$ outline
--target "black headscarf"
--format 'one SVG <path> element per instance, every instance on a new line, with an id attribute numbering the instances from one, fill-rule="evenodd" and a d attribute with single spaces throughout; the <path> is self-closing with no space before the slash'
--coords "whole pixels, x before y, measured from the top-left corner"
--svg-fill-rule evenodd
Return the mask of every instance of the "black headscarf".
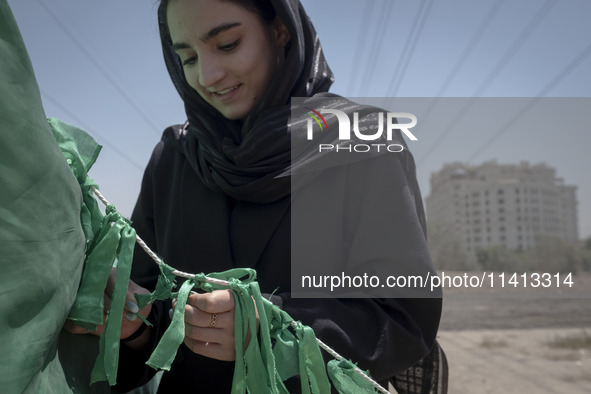
<path id="1" fill-rule="evenodd" d="M 165 3 L 161 4 L 158 13 L 164 58 L 171 78 L 184 103 L 188 119 L 187 132 L 179 141 L 181 147 L 196 173 L 208 188 L 222 192 L 238 200 L 262 203 L 276 201 L 288 195 L 291 191 L 290 170 L 306 168 L 324 168 L 370 157 L 375 153 L 351 156 L 343 155 L 317 155 L 318 143 L 342 144 L 335 133 L 323 133 L 313 145 L 304 134 L 292 135 L 290 126 L 309 119 L 304 113 L 298 118 L 291 113 L 290 97 L 307 97 L 306 107 L 317 108 L 337 108 L 347 113 L 360 112 L 360 128 L 364 123 L 376 125 L 376 108 L 358 105 L 338 96 L 326 93 L 335 79 L 326 61 L 316 32 L 309 18 L 298 0 L 271 0 L 276 13 L 291 34 L 284 63 L 277 72 L 267 91 L 243 122 L 227 119 L 203 99 L 186 81 L 180 59 L 173 50 L 166 23 Z M 326 119 L 331 129 L 331 122 L 336 126 L 337 118 L 329 115 Z M 395 140 L 388 142 L 404 144 L 399 132 Z"/>
<path id="2" fill-rule="evenodd" d="M 180 59 L 173 50 L 165 19 L 165 11 L 161 5 L 158 11 L 160 30 L 164 57 L 171 79 L 184 102 L 188 121 L 185 135 L 179 139 L 180 146 L 195 171 L 207 187 L 224 193 L 239 200 L 263 203 L 275 201 L 285 197 L 291 193 L 290 171 L 308 167 L 319 168 L 342 164 L 356 160 L 362 160 L 384 152 L 359 155 L 315 155 L 319 143 L 342 145 L 335 134 L 325 133 L 313 144 L 306 140 L 305 135 L 291 135 L 292 125 L 308 120 L 306 116 L 298 118 L 291 112 L 290 97 L 308 97 L 305 107 L 338 109 L 348 114 L 359 112 L 359 127 L 376 124 L 376 113 L 383 110 L 374 107 L 362 106 L 338 96 L 327 93 L 334 80 L 333 75 L 326 61 L 316 32 L 299 0 L 271 0 L 277 14 L 287 28 L 291 36 L 285 61 L 273 80 L 266 93 L 243 122 L 228 120 L 204 100 L 186 82 Z M 430 354 L 413 367 L 393 378 L 392 382 L 400 392 L 439 394 L 447 391 L 447 362 L 439 347 L 435 346 Z M 414 161 L 398 129 L 391 141 L 375 141 L 404 145 L 404 152 L 397 153 L 414 196 L 419 219 L 426 234 L 426 226 L 421 196 L 416 179 Z M 325 117 L 330 130 L 336 121 L 335 117 Z"/>

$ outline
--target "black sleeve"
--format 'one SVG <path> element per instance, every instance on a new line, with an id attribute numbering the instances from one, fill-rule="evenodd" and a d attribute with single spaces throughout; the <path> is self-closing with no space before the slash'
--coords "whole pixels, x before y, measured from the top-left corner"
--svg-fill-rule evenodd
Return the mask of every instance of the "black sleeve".
<path id="1" fill-rule="evenodd" d="M 312 327 L 319 338 L 342 355 L 356 363 L 378 380 L 383 380 L 410 367 L 428 353 L 434 344 L 440 318 L 442 302 L 439 294 L 422 294 L 425 298 L 324 298 L 313 299 L 291 298 L 289 294 L 277 294 L 282 297 L 283 309 L 294 318 Z M 405 166 L 405 156 L 386 155 L 349 165 L 347 169 L 345 205 L 346 218 L 343 233 L 349 248 L 347 265 L 361 272 L 368 260 L 379 258 L 388 260 L 385 271 L 393 275 L 406 274 L 410 265 L 412 272 L 435 273 L 427 247 L 420 196 L 414 175 L 414 165 L 411 172 Z"/>

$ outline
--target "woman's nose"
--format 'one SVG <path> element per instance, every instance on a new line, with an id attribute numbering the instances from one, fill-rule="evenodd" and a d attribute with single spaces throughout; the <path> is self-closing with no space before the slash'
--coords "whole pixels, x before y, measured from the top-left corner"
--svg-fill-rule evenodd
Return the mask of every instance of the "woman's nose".
<path id="1" fill-rule="evenodd" d="M 199 81 L 200 85 L 206 88 L 212 87 L 225 76 L 225 70 L 222 64 L 218 60 L 215 56 L 210 57 L 208 56 L 202 56 L 199 60 Z"/>

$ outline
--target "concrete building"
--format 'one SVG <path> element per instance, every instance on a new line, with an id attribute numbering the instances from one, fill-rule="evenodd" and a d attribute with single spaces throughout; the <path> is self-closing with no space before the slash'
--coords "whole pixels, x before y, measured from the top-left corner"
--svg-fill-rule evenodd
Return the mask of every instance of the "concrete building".
<path id="1" fill-rule="evenodd" d="M 547 235 L 576 242 L 578 237 L 576 186 L 564 185 L 563 179 L 556 177 L 556 170 L 543 164 L 531 165 L 525 161 L 519 164 L 498 164 L 495 160 L 478 166 L 470 166 L 459 163 L 446 164 L 440 171 L 431 175 L 431 189 L 426 201 L 427 220 L 430 227 L 437 227 L 453 233 L 456 239 L 468 256 L 474 257 L 478 248 L 499 245 L 515 250 L 527 250 L 535 244 L 538 235 Z"/>

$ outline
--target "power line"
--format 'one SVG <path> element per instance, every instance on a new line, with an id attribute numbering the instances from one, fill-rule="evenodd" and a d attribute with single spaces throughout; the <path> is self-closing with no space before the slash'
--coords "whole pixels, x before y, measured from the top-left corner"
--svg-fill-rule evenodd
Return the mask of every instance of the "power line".
<path id="1" fill-rule="evenodd" d="M 153 130 L 157 135 L 161 134 L 158 127 L 152 122 L 144 111 L 136 104 L 132 98 L 128 96 L 126 92 L 122 89 L 119 86 L 100 64 L 85 48 L 82 44 L 51 10 L 43 1 L 39 0 L 39 2 L 45 10 L 58 25 L 61 29 L 70 39 L 83 54 L 99 71 L 111 85 L 125 100 L 135 111 Z"/>
<path id="2" fill-rule="evenodd" d="M 478 148 L 475 153 L 470 156 L 467 161 L 469 162 L 476 158 L 480 154 L 488 147 L 504 134 L 506 133 L 510 125 L 514 123 L 527 112 L 544 96 L 567 76 L 582 62 L 591 54 L 591 42 L 570 62 L 543 88 L 539 92 L 537 96 L 533 99 L 511 119 L 502 126 L 497 133 L 494 133 L 492 137 Z"/>
<path id="3" fill-rule="evenodd" d="M 467 45 L 452 68 L 452 70 L 438 91 L 435 97 L 441 97 L 466 61 L 472 53 L 497 15 L 505 0 L 497 0 L 488 11 L 483 20 Z M 432 99 L 423 117 L 428 118 L 437 100 Z M 427 154 L 433 150 L 430 148 L 441 140 L 441 137 L 427 149 Z M 417 162 L 419 163 L 426 156 L 422 156 Z"/>
<path id="4" fill-rule="evenodd" d="M 452 80 L 457 74 L 467 59 L 468 59 L 490 25 L 495 18 L 505 1 L 506 0 L 497 0 L 486 15 L 483 21 L 462 53 L 459 57 L 451 72 L 446 79 L 435 96 L 440 98 L 447 89 Z"/>
<path id="5" fill-rule="evenodd" d="M 360 88 L 360 96 L 364 96 L 372 79 L 375 68 L 378 62 L 377 61 L 380 51 L 383 45 L 383 42 L 386 35 L 382 33 L 388 28 L 388 20 L 395 2 L 394 0 L 385 0 L 382 7 L 382 11 L 380 13 L 374 36 L 374 40 L 372 40 L 372 45 L 368 59 L 369 63 L 366 71 L 364 80 Z"/>
<path id="6" fill-rule="evenodd" d="M 476 90 L 474 97 L 478 97 L 494 80 L 505 66 L 513 57 L 541 22 L 548 14 L 557 1 L 555 0 L 547 0 L 538 11 L 522 31 L 514 42 L 504 54 L 491 71 L 480 86 Z M 436 149 L 442 141 L 451 133 L 453 125 L 450 124 L 431 145 L 429 149 L 417 161 L 418 165 Z M 463 118 L 475 101 L 471 101 L 460 110 L 460 115 L 453 124 L 457 124 L 459 120 Z"/>
<path id="7" fill-rule="evenodd" d="M 143 171 L 144 167 L 135 161 L 124 152 L 118 148 L 115 144 L 113 144 L 103 136 L 97 132 L 91 132 L 91 128 L 54 98 L 45 92 L 41 90 L 41 95 L 45 98 L 75 121 L 88 132 L 97 140 L 100 138 L 100 143 L 106 145 L 111 149 L 118 154 L 129 163 L 138 170 Z"/>
<path id="8" fill-rule="evenodd" d="M 405 44 L 402 55 L 389 86 L 387 96 L 394 97 L 404 77 L 404 75 L 416 48 L 417 43 L 424 29 L 425 22 L 429 14 L 433 4 L 433 0 L 428 0 L 426 1 L 422 1 L 416 16 L 413 22 L 410 33 Z"/>
<path id="9" fill-rule="evenodd" d="M 474 96 L 479 97 L 485 89 L 493 82 L 502 70 L 510 61 L 531 35 L 542 21 L 556 4 L 558 0 L 547 0 L 533 17 L 525 28 L 515 40 L 513 43 L 493 68 L 492 70 L 477 89 Z"/>
<path id="10" fill-rule="evenodd" d="M 368 5 L 365 9 L 360 27 L 360 33 L 357 40 L 356 47 L 355 51 L 353 52 L 355 55 L 354 59 L 363 59 L 362 53 L 367 39 L 367 34 L 369 30 L 370 22 L 374 7 L 375 3 L 375 0 L 371 0 Z M 356 68 L 353 63 L 350 74 L 348 81 L 349 81 L 348 85 L 353 87 L 356 89 L 351 89 L 351 91 L 357 91 L 357 82 L 361 83 L 361 78 L 357 78 L 359 75 L 359 68 Z M 360 84 L 359 89 L 362 88 Z M 366 56 L 366 61 L 368 58 Z"/>

